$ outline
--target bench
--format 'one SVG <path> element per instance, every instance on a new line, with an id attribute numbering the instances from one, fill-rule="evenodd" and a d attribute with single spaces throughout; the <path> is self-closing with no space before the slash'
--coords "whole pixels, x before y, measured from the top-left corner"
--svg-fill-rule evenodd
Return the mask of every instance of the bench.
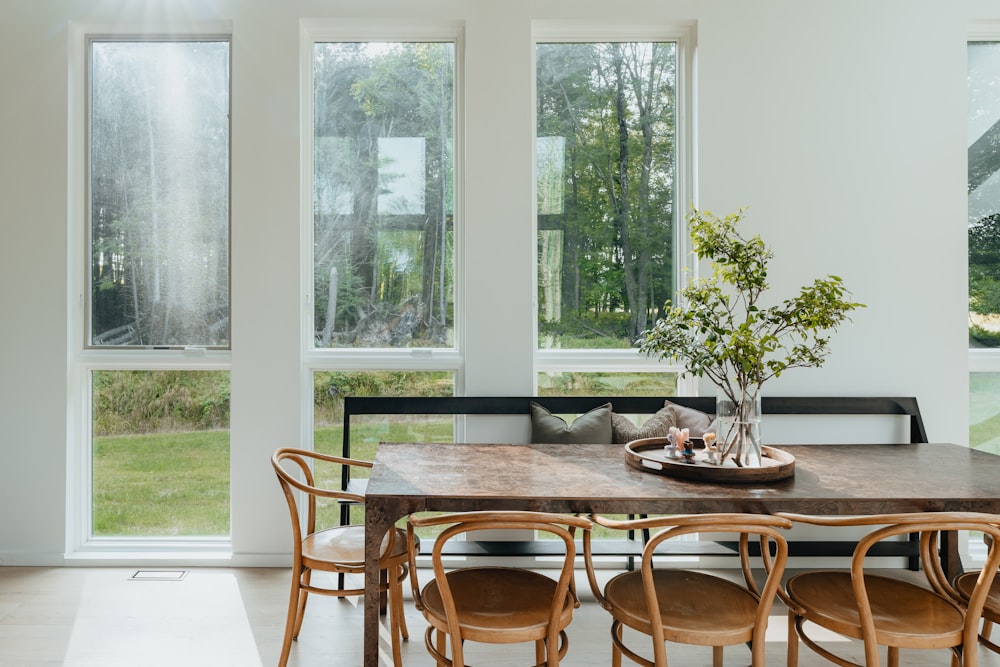
<path id="1" fill-rule="evenodd" d="M 467 397 L 370 397 L 346 396 L 344 400 L 343 435 L 343 456 L 351 457 L 351 425 L 354 418 L 362 416 L 436 415 L 493 416 L 530 416 L 530 402 L 541 404 L 555 414 L 578 415 L 610 402 L 618 414 L 653 414 L 664 406 L 664 397 L 586 397 L 572 396 L 550 397 L 471 396 Z M 761 415 L 861 416 L 873 415 L 906 417 L 909 443 L 927 443 L 927 436 L 916 398 L 912 397 L 762 397 Z M 449 543 L 450 553 L 463 556 L 512 556 L 533 557 L 549 555 L 553 546 L 543 541 L 474 541 Z M 789 555 L 800 557 L 850 557 L 856 543 L 848 540 L 830 541 L 798 540 L 789 543 Z M 642 549 L 642 540 L 628 534 L 625 538 L 593 540 L 594 555 L 627 557 L 630 568 Z M 734 555 L 738 553 L 737 543 L 693 542 L 672 547 L 671 554 L 698 556 Z M 918 566 L 917 543 L 911 542 L 882 543 L 872 555 L 906 557 L 911 570 Z M 672 397 L 667 397 L 671 402 L 711 414 L 715 411 L 715 399 L 711 397 Z M 350 468 L 344 466 L 342 473 L 342 488 L 363 495 L 367 480 L 350 478 Z M 349 522 L 349 505 L 341 505 L 341 523 Z"/>

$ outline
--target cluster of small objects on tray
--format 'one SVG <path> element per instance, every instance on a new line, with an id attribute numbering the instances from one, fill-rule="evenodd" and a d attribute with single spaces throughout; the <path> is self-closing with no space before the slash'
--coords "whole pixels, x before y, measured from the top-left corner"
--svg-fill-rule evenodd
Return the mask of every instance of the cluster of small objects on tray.
<path id="1" fill-rule="evenodd" d="M 668 444 L 663 447 L 667 459 L 681 460 L 694 464 L 695 454 L 694 446 L 696 438 L 692 438 L 688 428 L 681 429 L 675 426 L 671 426 L 668 431 Z M 717 435 L 713 432 L 705 432 L 700 439 L 704 442 L 705 452 L 704 462 L 713 465 L 722 465 L 722 460 L 717 443 Z"/>

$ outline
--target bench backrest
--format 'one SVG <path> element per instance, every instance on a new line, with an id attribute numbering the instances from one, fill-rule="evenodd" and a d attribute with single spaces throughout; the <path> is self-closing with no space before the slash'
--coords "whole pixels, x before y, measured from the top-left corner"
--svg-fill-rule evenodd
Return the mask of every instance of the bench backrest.
<path id="1" fill-rule="evenodd" d="M 589 397 L 571 396 L 551 397 L 473 396 L 451 397 L 368 397 L 346 396 L 344 402 L 343 454 L 350 457 L 350 437 L 351 417 L 359 415 L 432 415 L 439 414 L 462 415 L 530 415 L 530 402 L 537 402 L 556 414 L 580 414 L 611 401 L 615 411 L 622 414 L 652 414 L 664 406 L 664 397 Z M 928 441 L 917 400 L 913 397 L 762 397 L 761 412 L 766 415 L 894 415 L 909 417 L 909 443 L 920 443 Z M 712 414 L 715 409 L 715 399 L 711 397 L 668 397 L 671 402 Z"/>

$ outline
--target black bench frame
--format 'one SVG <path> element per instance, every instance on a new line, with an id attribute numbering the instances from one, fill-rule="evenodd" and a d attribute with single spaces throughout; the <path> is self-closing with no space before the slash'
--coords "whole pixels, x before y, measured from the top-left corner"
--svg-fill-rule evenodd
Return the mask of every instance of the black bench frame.
<path id="1" fill-rule="evenodd" d="M 365 415 L 530 415 L 530 402 L 537 402 L 556 414 L 581 414 L 611 401 L 616 412 L 622 414 L 652 414 L 663 407 L 665 398 L 676 404 L 692 408 L 711 414 L 715 412 L 715 399 L 711 397 L 586 397 L 571 396 L 551 397 L 472 396 L 450 397 L 369 397 L 346 396 L 344 400 L 343 456 L 351 457 L 351 421 L 354 416 Z M 928 439 L 916 398 L 912 397 L 762 397 L 761 412 L 765 415 L 896 415 L 909 417 L 909 443 L 927 443 Z M 545 541 L 505 541 L 454 542 L 449 548 L 458 556 L 536 556 L 549 555 Z M 796 541 L 789 543 L 789 555 L 803 557 L 850 557 L 856 543 L 849 541 Z M 634 558 L 641 554 L 642 542 L 630 534 L 626 539 L 594 540 L 594 555 L 625 556 L 631 569 Z M 918 569 L 917 543 L 911 542 L 881 543 L 872 555 L 907 557 L 910 569 Z M 735 543 L 691 543 L 680 547 L 685 555 L 732 555 L 739 552 Z M 362 480 L 351 480 L 349 467 L 343 466 L 341 488 L 364 494 Z M 341 524 L 349 523 L 349 505 L 341 505 Z"/>

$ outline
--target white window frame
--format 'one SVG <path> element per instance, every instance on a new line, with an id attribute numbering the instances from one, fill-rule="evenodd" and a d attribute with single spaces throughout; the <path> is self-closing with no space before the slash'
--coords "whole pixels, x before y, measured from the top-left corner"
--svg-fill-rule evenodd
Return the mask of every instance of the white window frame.
<path id="1" fill-rule="evenodd" d="M 533 22 L 531 78 L 533 97 L 537 94 L 535 59 L 536 44 L 546 42 L 582 43 L 587 42 L 674 42 L 677 46 L 677 74 L 676 181 L 674 209 L 676 213 L 675 229 L 674 284 L 679 292 L 688 281 L 697 278 L 698 265 L 693 256 L 685 216 L 692 205 L 697 205 L 695 120 L 696 116 L 696 23 L 690 21 L 641 22 L 538 20 Z M 677 395 L 698 395 L 698 379 L 685 374 L 683 364 L 664 362 L 643 355 L 637 350 L 562 350 L 538 349 L 536 341 L 534 356 L 534 382 L 539 373 L 582 372 L 661 373 L 677 372 L 678 378 Z M 538 305 L 536 296 L 533 300 L 534 332 L 538 332 Z M 537 295 L 537 263 L 532 278 L 533 294 Z M 533 220 L 533 235 L 537 237 L 537 215 Z M 532 202 L 537 201 L 537 192 L 532 191 Z M 532 173 L 537 173 L 533 154 Z M 532 144 L 538 139 L 533 135 Z"/>
<path id="2" fill-rule="evenodd" d="M 969 373 L 980 372 L 1000 372 L 1000 348 L 969 348 Z M 967 43 L 980 42 L 1000 42 L 1000 21 L 976 21 L 969 24 L 967 32 Z"/>
<path id="3" fill-rule="evenodd" d="M 302 351 L 301 394 L 303 443 L 312 443 L 314 427 L 313 400 L 313 373 L 320 371 L 449 371 L 455 374 L 455 395 L 462 395 L 464 360 L 464 274 L 464 143 L 463 87 L 465 23 L 460 21 L 426 20 L 307 19 L 300 22 L 300 94 L 301 160 L 300 167 L 301 283 L 303 290 L 301 311 Z M 454 90 L 454 203 L 455 291 L 454 346 L 442 348 L 316 348 L 314 338 L 313 308 L 314 298 L 313 267 L 314 123 L 313 68 L 314 44 L 324 42 L 449 42 L 454 44 L 455 54 Z"/>
<path id="4" fill-rule="evenodd" d="M 981 372 L 1000 373 L 1000 348 L 969 348 L 968 353 L 969 374 Z M 975 21 L 968 24 L 966 44 L 976 42 L 1000 42 L 1000 21 Z M 962 532 L 960 536 L 959 552 L 968 555 L 970 566 L 982 565 L 985 560 L 986 552 L 986 546 L 982 539 L 973 539 L 969 537 L 968 533 Z M 965 269 L 968 271 L 968 262 Z"/>
<path id="5" fill-rule="evenodd" d="M 211 564 L 231 555 L 232 537 L 95 537 L 92 533 L 92 462 L 93 458 L 92 423 L 92 373 L 96 370 L 165 370 L 184 371 L 231 370 L 231 349 L 206 349 L 200 347 L 164 350 L 89 348 L 87 301 L 89 202 L 88 124 L 89 118 L 89 51 L 91 41 L 103 39 L 128 40 L 218 40 L 230 43 L 230 71 L 232 67 L 232 26 L 228 21 L 169 26 L 73 23 L 70 28 L 69 158 L 68 173 L 69 210 L 67 218 L 69 243 L 68 270 L 68 367 L 66 509 L 66 563 L 115 563 L 125 556 L 135 559 L 181 557 L 189 564 Z"/>

